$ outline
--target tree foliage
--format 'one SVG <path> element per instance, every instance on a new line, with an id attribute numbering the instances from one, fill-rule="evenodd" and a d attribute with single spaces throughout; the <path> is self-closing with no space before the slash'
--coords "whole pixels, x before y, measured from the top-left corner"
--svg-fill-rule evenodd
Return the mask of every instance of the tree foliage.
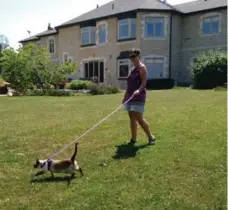
<path id="1" fill-rule="evenodd" d="M 3 74 L 3 78 L 7 81 L 11 83 L 13 88 L 20 93 L 24 93 L 28 89 L 35 87 L 40 87 L 45 91 L 49 89 L 52 84 L 63 82 L 67 81 L 67 76 L 73 73 L 76 68 L 76 64 L 74 63 L 57 64 L 52 62 L 50 55 L 46 47 L 40 46 L 33 44 L 28 44 L 23 47 L 19 48 L 16 52 L 13 48 L 6 49 L 2 52 L 2 56 L 0 59 L 0 63 L 3 69 L 4 69 Z"/>

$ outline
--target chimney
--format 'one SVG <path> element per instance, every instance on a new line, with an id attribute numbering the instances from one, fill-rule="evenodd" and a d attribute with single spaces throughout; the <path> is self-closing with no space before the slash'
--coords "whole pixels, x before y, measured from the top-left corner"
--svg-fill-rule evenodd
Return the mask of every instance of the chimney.
<path id="1" fill-rule="evenodd" d="M 100 7 L 99 6 L 98 3 L 96 8 Z"/>
<path id="2" fill-rule="evenodd" d="M 112 3 L 112 10 L 114 10 L 114 3 Z"/>
<path id="3" fill-rule="evenodd" d="M 50 23 L 48 23 L 48 30 L 52 30 L 54 28 L 52 28 Z"/>

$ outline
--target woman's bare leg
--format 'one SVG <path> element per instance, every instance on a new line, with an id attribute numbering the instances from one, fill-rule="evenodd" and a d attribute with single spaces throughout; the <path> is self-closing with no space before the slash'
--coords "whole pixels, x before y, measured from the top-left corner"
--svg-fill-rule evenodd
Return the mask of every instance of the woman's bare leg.
<path id="1" fill-rule="evenodd" d="M 141 113 L 134 112 L 134 113 L 133 115 L 136 120 L 140 125 L 148 137 L 149 140 L 155 140 L 155 137 L 151 134 L 149 126 L 147 121 L 143 118 L 143 114 Z"/>
<path id="2" fill-rule="evenodd" d="M 137 121 L 135 117 L 134 116 L 134 112 L 128 112 L 130 120 L 131 135 L 131 139 L 132 141 L 136 141 L 137 139 Z"/>

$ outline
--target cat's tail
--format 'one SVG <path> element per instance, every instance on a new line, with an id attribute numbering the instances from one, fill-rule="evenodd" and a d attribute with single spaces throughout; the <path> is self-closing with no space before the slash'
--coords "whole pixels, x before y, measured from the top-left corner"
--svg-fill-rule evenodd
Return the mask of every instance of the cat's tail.
<path id="1" fill-rule="evenodd" d="M 77 153 L 77 149 L 78 143 L 76 143 L 75 146 L 75 150 L 71 158 L 71 159 L 72 164 L 75 160 L 76 155 Z"/>

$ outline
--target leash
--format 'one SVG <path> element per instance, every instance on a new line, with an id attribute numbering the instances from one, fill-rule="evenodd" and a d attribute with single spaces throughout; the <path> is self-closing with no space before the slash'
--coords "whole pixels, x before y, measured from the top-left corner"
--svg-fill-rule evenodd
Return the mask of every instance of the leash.
<path id="1" fill-rule="evenodd" d="M 131 97 L 117 108 L 107 116 L 101 120 L 96 124 L 89 129 L 84 133 L 78 137 L 73 141 L 69 144 L 62 148 L 62 149 L 55 153 L 51 156 L 48 159 L 49 162 L 52 158 L 53 159 L 68 148 L 74 144 L 80 139 L 86 135 L 91 131 L 94 129 L 98 126 L 105 121 L 114 114 L 126 104 L 131 100 L 132 100 L 133 96 L 131 96 Z"/>

